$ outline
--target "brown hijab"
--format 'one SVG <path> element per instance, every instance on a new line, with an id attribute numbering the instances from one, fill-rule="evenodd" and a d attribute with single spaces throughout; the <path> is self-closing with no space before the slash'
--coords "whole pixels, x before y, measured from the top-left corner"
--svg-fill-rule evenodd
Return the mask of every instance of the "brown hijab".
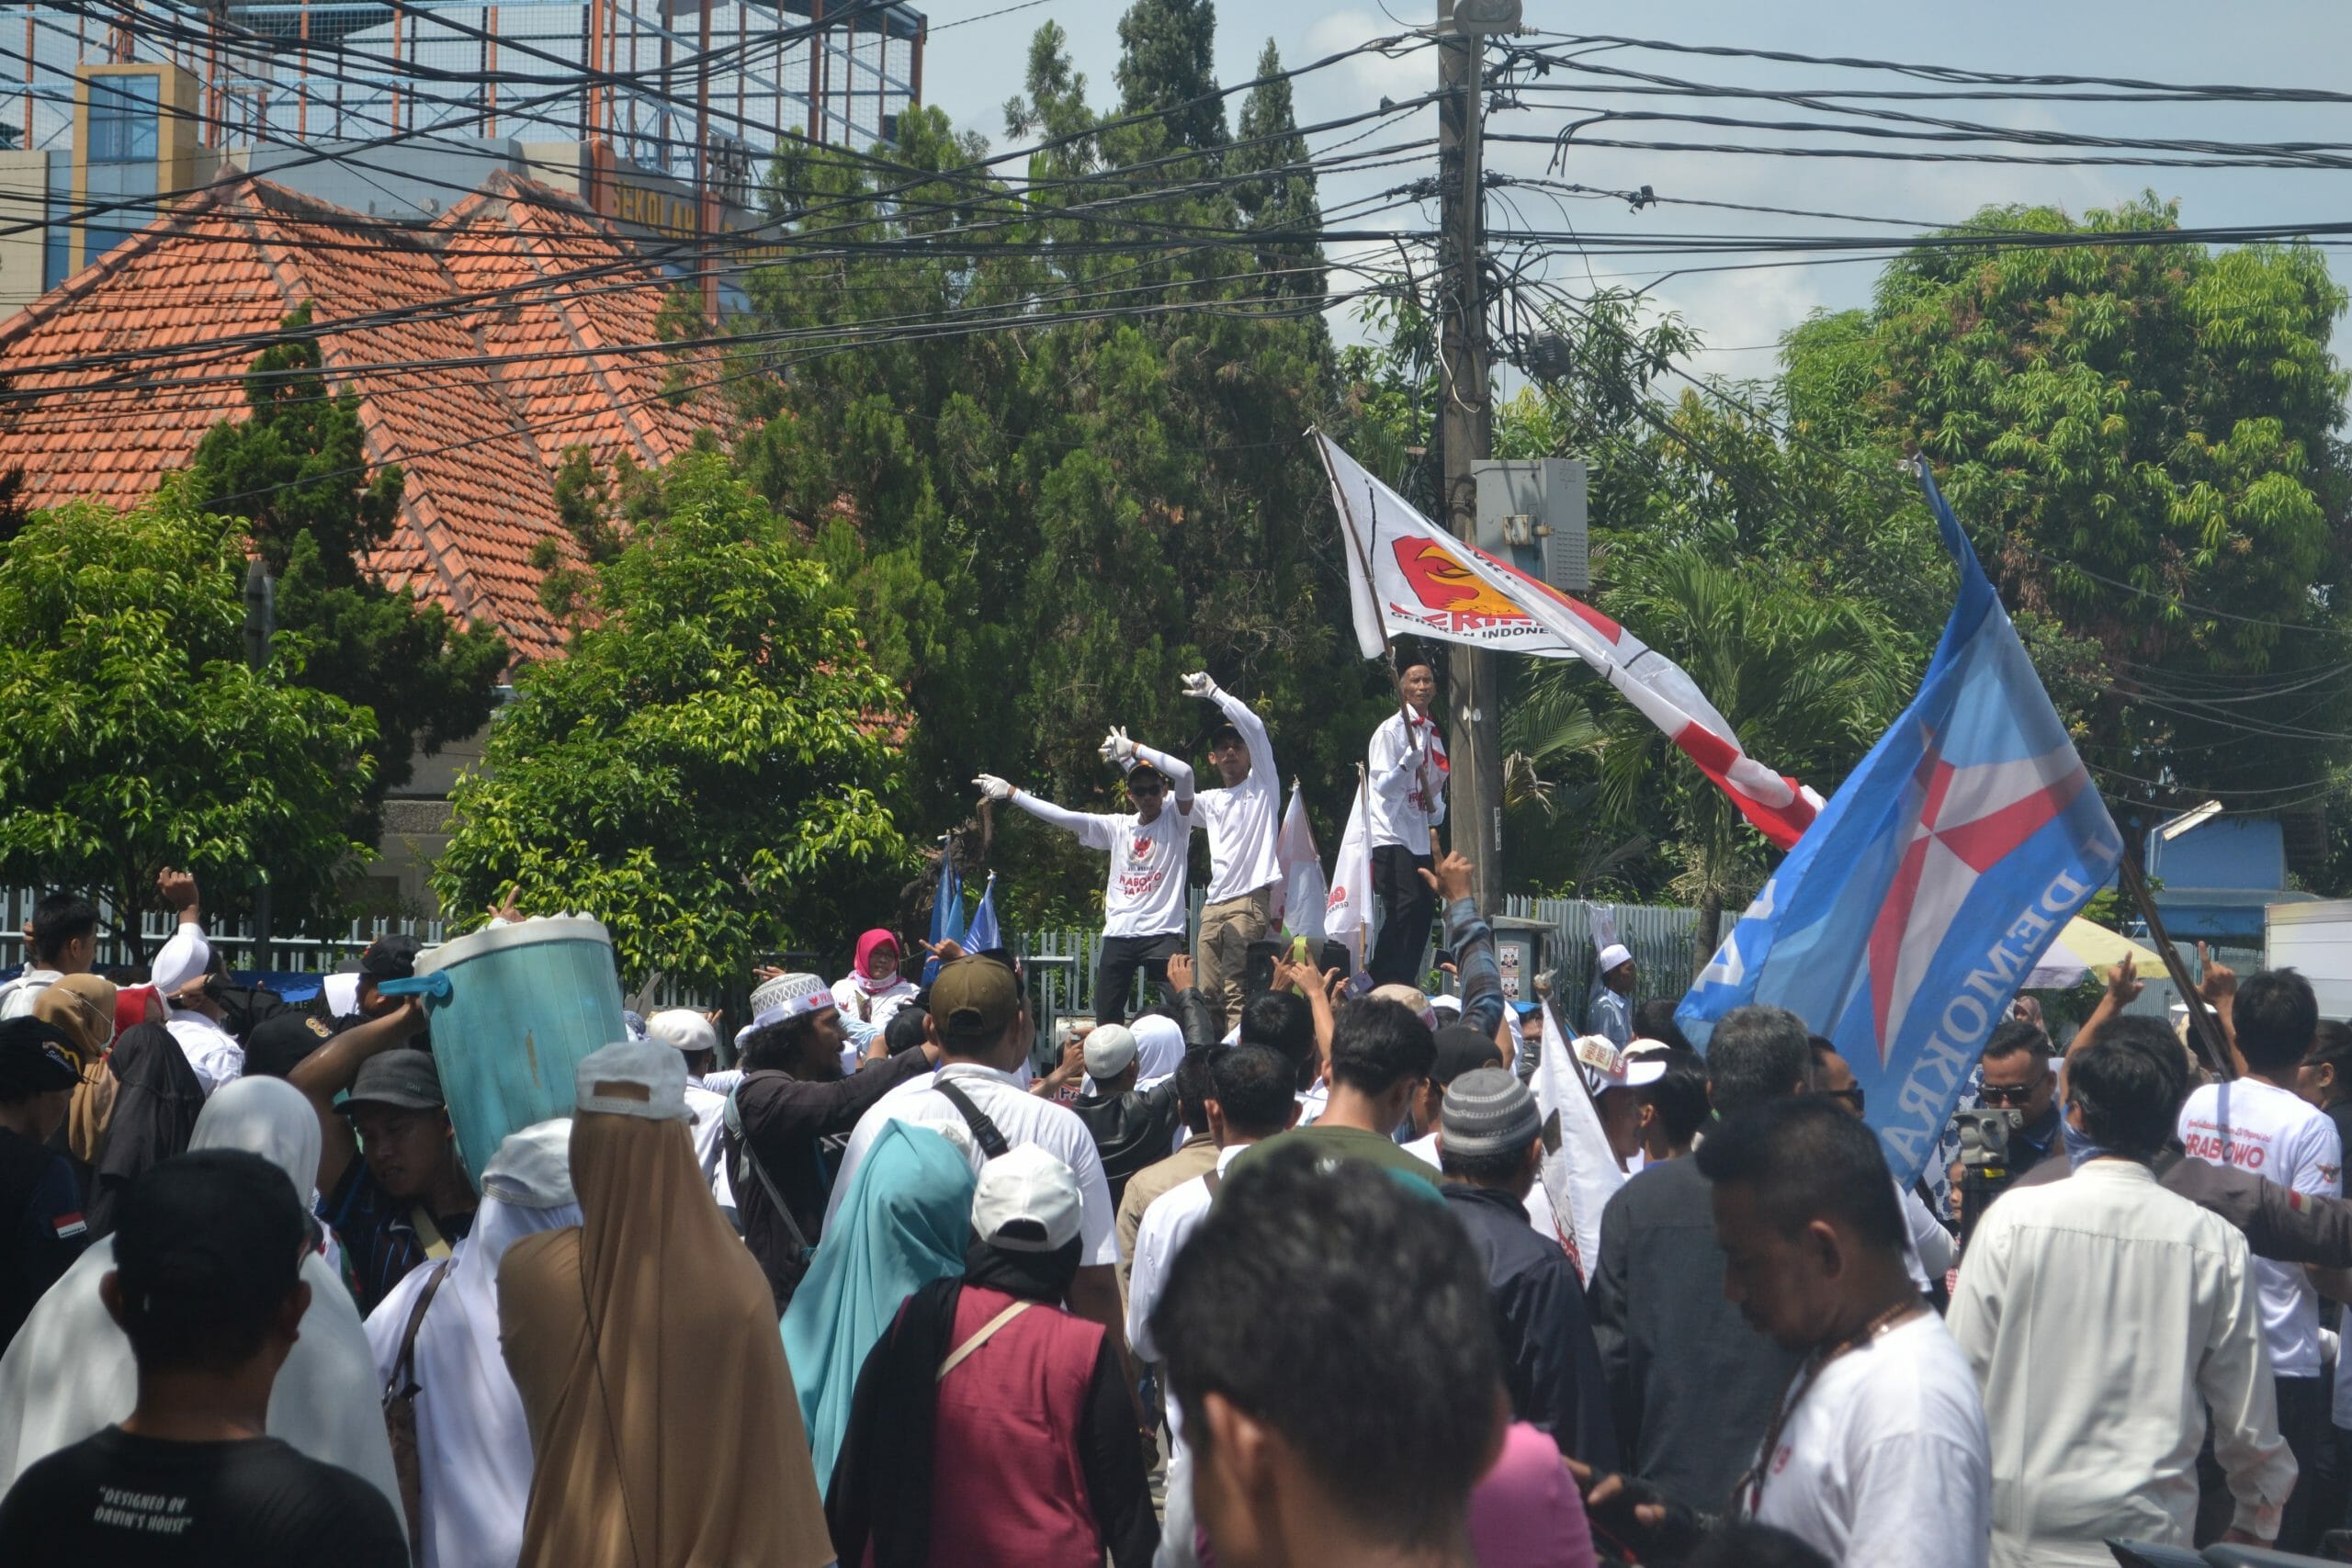
<path id="1" fill-rule="evenodd" d="M 117 985 L 93 974 L 69 976 L 39 992 L 33 1002 L 34 1016 L 64 1031 L 75 1043 L 83 1059 L 82 1083 L 75 1087 L 70 1106 L 67 1128 L 69 1147 L 74 1158 L 86 1166 L 96 1161 L 114 1106 L 116 1080 L 102 1064 L 114 1041 Z"/>
<path id="2" fill-rule="evenodd" d="M 759 1267 L 718 1212 L 695 1158 L 683 1102 L 684 1058 L 664 1045 L 606 1046 L 582 1063 L 570 1156 L 583 1224 L 522 1238 L 507 1250 L 498 1273 L 501 1343 L 527 1416 L 536 1458 L 519 1568 L 819 1568 L 834 1558 L 769 1288 Z"/>

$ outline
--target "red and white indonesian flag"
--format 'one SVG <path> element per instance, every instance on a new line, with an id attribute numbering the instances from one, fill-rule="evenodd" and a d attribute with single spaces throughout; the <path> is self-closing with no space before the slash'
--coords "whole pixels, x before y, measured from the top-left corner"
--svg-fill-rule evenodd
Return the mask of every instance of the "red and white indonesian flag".
<path id="1" fill-rule="evenodd" d="M 1613 686 L 1730 796 L 1752 826 L 1782 849 L 1793 845 L 1823 805 L 1815 792 L 1747 757 L 1736 735 L 1679 665 L 1655 652 L 1609 617 L 1437 527 L 1325 436 L 1316 432 L 1344 530 L 1353 624 L 1364 656 L 1379 656 L 1386 635 L 1409 635 L 1530 655 L 1579 659 Z"/>
<path id="2" fill-rule="evenodd" d="M 1277 857 L 1283 877 L 1275 885 L 1272 915 L 1280 929 L 1319 943 L 1326 936 L 1326 910 L 1329 893 L 1298 783 L 1295 781 L 1277 836 Z"/>
<path id="3" fill-rule="evenodd" d="M 1326 902 L 1324 920 L 1326 939 L 1347 945 L 1360 969 L 1374 939 L 1370 850 L 1363 789 L 1359 785 L 1335 863 Z"/>
<path id="4" fill-rule="evenodd" d="M 1587 1280 L 1599 1262 L 1600 1224 L 1604 1205 L 1627 1179 L 1611 1148 L 1575 1048 L 1560 1028 L 1551 1004 L 1542 1005 L 1542 1044 L 1532 1088 L 1543 1118 L 1544 1147 L 1541 1174 L 1561 1237 Z"/>

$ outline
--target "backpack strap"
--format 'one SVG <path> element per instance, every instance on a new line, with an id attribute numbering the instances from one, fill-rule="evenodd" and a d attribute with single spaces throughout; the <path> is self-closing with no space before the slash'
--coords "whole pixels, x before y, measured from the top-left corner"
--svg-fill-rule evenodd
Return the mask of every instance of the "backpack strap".
<path id="1" fill-rule="evenodd" d="M 745 1134 L 738 1097 L 741 1082 L 727 1094 L 724 1114 L 726 1131 L 735 1136 L 741 1149 L 741 1165 L 745 1171 L 754 1176 L 765 1192 L 796 1247 L 804 1255 L 812 1250 L 783 1195 L 756 1153 L 752 1143 Z"/>
<path id="2" fill-rule="evenodd" d="M 1035 1303 L 1023 1300 L 1013 1302 L 993 1317 L 959 1346 L 942 1362 L 937 1371 L 935 1382 L 943 1382 L 949 1373 L 978 1349 L 1013 1319 Z"/>
<path id="3" fill-rule="evenodd" d="M 1002 1133 L 958 1085 L 944 1077 L 934 1078 L 933 1087 L 951 1102 L 960 1113 L 987 1159 L 1000 1157 L 1010 1151 L 1011 1145 Z"/>
<path id="4" fill-rule="evenodd" d="M 452 1265 L 446 1260 L 436 1264 L 410 1313 L 396 1361 L 390 1394 L 397 1397 L 413 1397 L 418 1389 L 414 1377 L 414 1348 L 427 1310 Z"/>

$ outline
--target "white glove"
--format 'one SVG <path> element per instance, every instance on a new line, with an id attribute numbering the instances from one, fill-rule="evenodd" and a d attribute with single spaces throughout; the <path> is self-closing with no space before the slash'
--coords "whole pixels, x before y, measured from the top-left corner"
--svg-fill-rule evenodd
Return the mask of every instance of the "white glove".
<path id="1" fill-rule="evenodd" d="M 972 782 L 980 789 L 985 798 L 999 802 L 1009 801 L 1015 792 L 1014 786 L 1008 781 L 997 775 L 983 773 L 977 776 Z"/>
<path id="2" fill-rule="evenodd" d="M 1219 693 L 1219 688 L 1210 674 L 1205 671 L 1189 673 L 1183 677 L 1182 691 L 1184 695 L 1204 699 L 1214 699 Z"/>
<path id="3" fill-rule="evenodd" d="M 1105 761 L 1124 764 L 1134 760 L 1138 747 L 1128 737 L 1123 727 L 1112 727 L 1100 749 L 1100 754 Z"/>

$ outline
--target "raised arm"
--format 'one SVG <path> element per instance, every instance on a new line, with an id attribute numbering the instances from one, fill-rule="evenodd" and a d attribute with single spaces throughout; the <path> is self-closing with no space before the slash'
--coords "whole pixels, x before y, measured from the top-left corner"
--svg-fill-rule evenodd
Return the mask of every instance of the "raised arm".
<path id="1" fill-rule="evenodd" d="M 1490 929 L 1471 897 L 1473 864 L 1457 852 L 1449 852 L 1433 871 L 1421 871 L 1421 877 L 1440 897 L 1445 908 L 1449 945 L 1453 952 L 1462 989 L 1462 1023 L 1485 1034 L 1494 1034 L 1507 1009 Z"/>
<path id="2" fill-rule="evenodd" d="M 1170 798 L 1180 811 L 1189 815 L 1196 781 L 1192 766 L 1170 754 L 1131 739 L 1122 727 L 1111 728 L 1100 750 L 1104 759 L 1123 765 L 1140 761 L 1159 771 L 1169 782 Z"/>
<path id="3" fill-rule="evenodd" d="M 1279 773 L 1265 725 L 1247 704 L 1220 687 L 1206 671 L 1196 671 L 1184 677 L 1184 694 L 1214 702 L 1240 735 L 1250 763 L 1250 778 L 1267 780 L 1274 787 L 1279 789 Z"/>
<path id="4" fill-rule="evenodd" d="M 332 1195 L 358 1151 L 350 1121 L 335 1108 L 335 1096 L 350 1089 L 364 1063 L 385 1051 L 401 1047 L 424 1024 L 423 1004 L 412 996 L 384 1014 L 346 1029 L 318 1047 L 289 1070 L 287 1080 L 309 1098 L 321 1122 L 322 1146 L 317 1181 L 320 1192 Z"/>
<path id="5" fill-rule="evenodd" d="M 998 776 L 983 773 L 973 781 L 989 799 L 1001 802 L 1008 801 L 1046 823 L 1069 832 L 1091 848 L 1107 849 L 1111 842 L 1107 818 L 1069 810 L 1041 799 Z"/>

